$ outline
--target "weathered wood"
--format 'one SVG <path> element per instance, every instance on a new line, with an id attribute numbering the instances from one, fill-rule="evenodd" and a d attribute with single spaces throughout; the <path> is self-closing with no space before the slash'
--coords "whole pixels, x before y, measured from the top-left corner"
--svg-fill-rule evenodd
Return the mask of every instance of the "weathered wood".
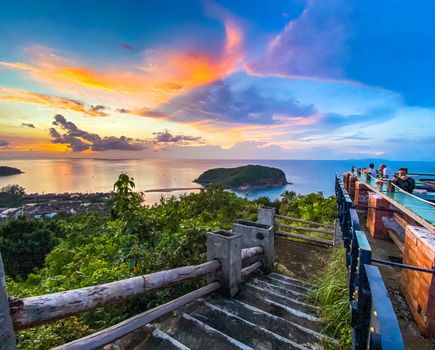
<path id="1" fill-rule="evenodd" d="M 275 234 L 275 235 L 283 237 L 295 238 L 304 240 L 311 241 L 327 245 L 333 246 L 333 240 L 329 240 L 321 238 L 308 236 L 307 235 L 295 234 L 281 231 L 277 231 Z"/>
<path id="2" fill-rule="evenodd" d="M 261 268 L 262 264 L 261 260 L 251 265 L 242 269 L 241 271 L 241 275 L 242 279 L 246 278 L 248 276 L 253 272 L 260 268 Z"/>
<path id="3" fill-rule="evenodd" d="M 263 253 L 263 248 L 259 246 L 258 247 L 246 248 L 241 250 L 241 259 L 243 260 L 259 255 Z"/>
<path id="4" fill-rule="evenodd" d="M 100 285 L 50 294 L 14 300 L 10 302 L 12 319 L 15 330 L 19 330 L 31 327 L 84 312 L 95 308 L 101 306 L 120 302 L 148 292 L 167 287 L 179 282 L 201 276 L 219 269 L 221 265 L 218 260 L 213 260 L 199 265 L 182 267 L 173 269 L 135 277 Z"/>
<path id="5" fill-rule="evenodd" d="M 168 313 L 174 311 L 183 306 L 220 288 L 220 282 L 213 282 L 213 283 L 182 296 L 167 303 L 130 318 L 111 327 L 107 328 L 83 338 L 74 341 L 54 348 L 53 350 L 89 350 L 101 347 L 147 324 Z"/>
<path id="6" fill-rule="evenodd" d="M 12 350 L 16 349 L 16 341 L 13 327 L 12 322 L 10 315 L 6 284 L 5 277 L 4 267 L 1 255 L 0 253 L 0 350 Z"/>
<path id="7" fill-rule="evenodd" d="M 306 220 L 299 219 L 297 218 L 289 217 L 281 215 L 275 214 L 275 216 L 276 218 L 285 220 L 298 222 L 308 224 L 315 226 L 329 228 L 329 229 L 333 229 L 334 227 L 333 225 L 320 223 L 315 222 Z"/>
<path id="8" fill-rule="evenodd" d="M 333 234 L 334 232 L 334 230 L 327 230 L 314 228 L 295 226 L 282 224 L 278 223 L 277 226 L 283 228 L 291 230 L 303 231 L 312 232 L 316 232 L 328 234 Z"/>

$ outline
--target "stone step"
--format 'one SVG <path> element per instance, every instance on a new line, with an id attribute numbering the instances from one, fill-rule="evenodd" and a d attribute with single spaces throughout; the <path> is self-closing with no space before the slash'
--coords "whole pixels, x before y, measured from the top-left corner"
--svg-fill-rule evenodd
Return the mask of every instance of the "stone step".
<path id="1" fill-rule="evenodd" d="M 213 299 L 209 301 L 205 300 L 202 307 L 198 307 L 191 315 L 193 317 L 226 334 L 230 337 L 236 339 L 246 345 L 255 349 L 287 349 L 304 350 L 311 349 L 286 337 L 267 329 L 260 324 L 256 324 L 227 310 L 222 307 L 212 303 Z"/>
<path id="2" fill-rule="evenodd" d="M 188 350 L 190 349 L 160 329 L 158 329 L 151 325 L 147 325 L 132 332 L 125 336 L 118 339 L 112 343 L 105 346 L 100 349 L 111 350 L 148 350 L 146 349 L 155 350 L 162 350 L 166 349 L 171 350 Z"/>
<path id="3" fill-rule="evenodd" d="M 283 304 L 297 309 L 306 313 L 312 314 L 316 316 L 319 312 L 319 308 L 311 304 L 288 296 L 282 293 L 269 287 L 265 288 L 248 282 L 243 285 L 243 289 L 251 293 L 257 293 L 262 296 L 269 299 L 276 301 Z"/>
<path id="4" fill-rule="evenodd" d="M 285 288 L 302 294 L 307 295 L 310 293 L 311 289 L 301 285 L 297 283 L 286 281 L 281 280 L 269 275 L 264 275 L 257 278 L 259 279 L 268 282 L 277 286 Z"/>
<path id="5" fill-rule="evenodd" d="M 313 286 L 311 283 L 298 279 L 280 274 L 278 273 L 273 272 L 268 275 L 270 276 L 277 279 L 287 282 L 300 285 L 304 287 L 309 288 L 311 289 Z"/>
<path id="6" fill-rule="evenodd" d="M 242 288 L 241 292 L 237 295 L 236 299 L 274 315 L 318 332 L 320 332 L 322 327 L 320 318 L 302 311 L 297 307 L 291 307 L 276 301 L 266 297 L 260 293 L 251 291 L 246 288 Z"/>
<path id="7" fill-rule="evenodd" d="M 208 301 L 212 304 L 226 311 L 257 325 L 261 325 L 265 328 L 277 334 L 292 340 L 297 343 L 311 349 L 321 349 L 320 343 L 325 339 L 332 343 L 337 343 L 337 341 L 328 337 L 326 337 L 320 333 L 295 323 L 262 310 L 258 308 L 235 299 L 228 299 L 216 297 Z"/>
<path id="8" fill-rule="evenodd" d="M 163 324 L 159 327 L 180 343 L 192 350 L 200 350 L 204 349 L 211 350 L 254 350 L 251 348 L 203 322 L 204 321 L 180 311 L 173 319 L 170 324 Z M 201 303 L 195 302 L 195 310 L 201 307 Z"/>
<path id="9" fill-rule="evenodd" d="M 297 292 L 286 287 L 281 287 L 274 284 L 269 281 L 265 281 L 264 279 L 254 278 L 250 278 L 247 282 L 255 285 L 261 288 L 269 289 L 274 291 L 291 298 L 294 299 L 304 302 L 308 302 L 310 297 L 306 294 Z"/>

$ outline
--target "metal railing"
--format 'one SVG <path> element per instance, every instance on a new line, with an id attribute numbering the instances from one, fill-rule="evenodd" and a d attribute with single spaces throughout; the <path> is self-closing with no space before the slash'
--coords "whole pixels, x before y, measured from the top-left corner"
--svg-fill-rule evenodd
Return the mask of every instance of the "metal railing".
<path id="1" fill-rule="evenodd" d="M 346 260 L 349 276 L 349 300 L 351 305 L 353 349 L 358 350 L 368 349 L 399 350 L 405 349 L 398 322 L 381 275 L 379 269 L 372 265 L 372 251 L 365 234 L 361 229 L 357 213 L 347 191 L 344 187 L 342 179 L 336 175 L 335 182 L 335 187 L 339 216 L 339 222 L 346 251 Z"/>

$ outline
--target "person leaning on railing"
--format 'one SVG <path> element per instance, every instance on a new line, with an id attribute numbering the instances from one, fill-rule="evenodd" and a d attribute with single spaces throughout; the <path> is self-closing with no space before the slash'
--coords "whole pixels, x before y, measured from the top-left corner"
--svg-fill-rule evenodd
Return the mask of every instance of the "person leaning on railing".
<path id="1" fill-rule="evenodd" d="M 415 181 L 412 177 L 408 176 L 408 169 L 406 168 L 400 168 L 397 176 L 392 183 L 401 189 L 409 193 L 412 193 L 415 188 Z"/>

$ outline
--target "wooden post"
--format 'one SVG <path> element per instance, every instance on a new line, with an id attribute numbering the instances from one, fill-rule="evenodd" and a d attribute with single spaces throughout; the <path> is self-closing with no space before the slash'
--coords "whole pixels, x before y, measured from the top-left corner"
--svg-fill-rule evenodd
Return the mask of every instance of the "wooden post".
<path id="1" fill-rule="evenodd" d="M 16 341 L 13 327 L 12 322 L 10 315 L 9 304 L 6 285 L 4 268 L 2 259 L 0 253 L 0 350 L 16 350 Z"/>

